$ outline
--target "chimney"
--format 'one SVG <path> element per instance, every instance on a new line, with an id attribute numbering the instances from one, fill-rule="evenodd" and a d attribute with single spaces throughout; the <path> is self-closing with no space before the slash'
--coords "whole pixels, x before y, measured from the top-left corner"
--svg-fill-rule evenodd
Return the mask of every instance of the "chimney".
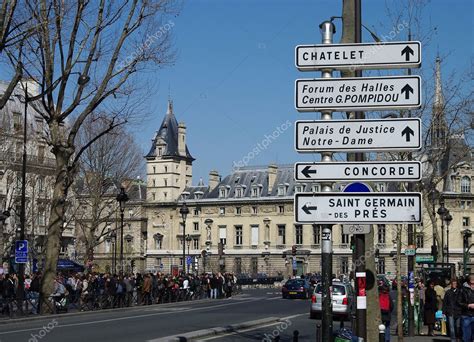
<path id="1" fill-rule="evenodd" d="M 209 191 L 211 191 L 216 188 L 220 181 L 220 177 L 218 171 L 215 170 L 211 170 L 209 174 Z"/>
<path id="2" fill-rule="evenodd" d="M 275 182 L 278 168 L 278 166 L 274 164 L 270 164 L 268 167 L 268 193 L 271 193 Z"/>
<path id="3" fill-rule="evenodd" d="M 186 156 L 186 127 L 184 123 L 182 122 L 178 124 L 178 152 L 180 156 Z"/>

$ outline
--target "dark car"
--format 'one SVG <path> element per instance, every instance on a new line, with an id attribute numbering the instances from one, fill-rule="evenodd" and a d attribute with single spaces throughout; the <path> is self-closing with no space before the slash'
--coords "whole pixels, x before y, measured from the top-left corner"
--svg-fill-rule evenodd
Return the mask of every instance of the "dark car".
<path id="1" fill-rule="evenodd" d="M 282 299 L 291 298 L 302 298 L 307 299 L 311 297 L 312 288 L 310 282 L 306 279 L 289 279 L 282 287 Z"/>

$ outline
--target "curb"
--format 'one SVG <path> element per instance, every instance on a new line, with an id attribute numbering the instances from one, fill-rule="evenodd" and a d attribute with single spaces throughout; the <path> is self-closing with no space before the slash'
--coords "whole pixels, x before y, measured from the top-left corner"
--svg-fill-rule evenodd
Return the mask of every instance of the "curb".
<path id="1" fill-rule="evenodd" d="M 249 321 L 222 327 L 218 327 L 206 329 L 199 330 L 183 334 L 164 337 L 147 341 L 148 342 L 163 342 L 168 341 L 172 342 L 187 341 L 193 341 L 196 339 L 206 337 L 221 335 L 222 334 L 235 332 L 239 330 L 267 324 L 272 323 L 283 321 L 283 319 L 278 317 L 270 317 L 257 320 Z"/>
<path id="2" fill-rule="evenodd" d="M 138 310 L 146 308 L 155 307 L 162 307 L 166 308 L 176 304 L 187 303 L 202 302 L 209 299 L 207 298 L 206 298 L 189 301 L 179 302 L 159 304 L 145 305 L 117 308 L 110 309 L 92 310 L 85 311 L 69 312 L 54 314 L 45 314 L 41 315 L 37 314 L 33 314 L 25 317 L 0 319 L 0 326 L 8 324 L 16 324 L 23 323 L 29 321 L 37 321 L 58 318 L 72 317 L 86 315 L 92 313 L 97 313 L 120 312 L 131 311 L 134 309 Z"/>

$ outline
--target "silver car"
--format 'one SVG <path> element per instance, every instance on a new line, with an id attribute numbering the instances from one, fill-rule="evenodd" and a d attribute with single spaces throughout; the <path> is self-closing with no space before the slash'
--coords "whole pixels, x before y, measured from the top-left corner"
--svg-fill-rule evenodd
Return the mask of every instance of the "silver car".
<path id="1" fill-rule="evenodd" d="M 342 319 L 349 320 L 355 308 L 355 295 L 351 285 L 348 283 L 333 281 L 332 286 L 331 296 L 333 303 L 333 315 L 341 317 Z M 322 309 L 322 284 L 320 283 L 315 286 L 311 300 L 310 317 L 315 318 L 321 315 Z"/>

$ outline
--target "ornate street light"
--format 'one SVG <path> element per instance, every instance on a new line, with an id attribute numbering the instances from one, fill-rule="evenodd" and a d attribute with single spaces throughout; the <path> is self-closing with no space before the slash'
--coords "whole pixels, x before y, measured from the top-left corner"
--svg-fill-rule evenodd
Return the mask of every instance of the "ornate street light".
<path id="1" fill-rule="evenodd" d="M 113 242 L 112 243 L 112 250 L 113 248 L 112 255 L 112 270 L 115 275 L 116 271 L 116 241 L 117 237 L 116 232 L 115 230 L 110 233 L 110 238 Z"/>
<path id="2" fill-rule="evenodd" d="M 183 246 L 183 257 L 182 262 L 183 268 L 183 272 L 185 272 L 186 252 L 185 249 L 186 248 L 185 241 L 186 220 L 186 218 L 189 213 L 189 209 L 184 201 L 179 211 L 181 215 L 183 222 L 182 242 Z"/>
<path id="3" fill-rule="evenodd" d="M 446 261 L 449 265 L 449 226 L 453 218 L 449 212 L 449 210 L 447 210 L 447 212 L 444 218 L 444 219 L 446 222 L 447 241 L 446 244 Z"/>
<path id="4" fill-rule="evenodd" d="M 192 238 L 190 234 L 187 234 L 186 237 L 186 241 L 188 249 L 188 258 L 190 255 L 190 244 L 192 240 Z M 190 264 L 187 264 L 187 272 L 189 275 L 190 271 Z"/>
<path id="5" fill-rule="evenodd" d="M 124 187 L 121 187 L 120 193 L 117 195 L 116 199 L 119 204 L 120 213 L 121 219 L 120 240 L 120 271 L 123 276 L 123 265 L 123 226 L 124 216 L 125 204 L 129 199 L 128 195 L 126 194 L 125 189 Z"/>

